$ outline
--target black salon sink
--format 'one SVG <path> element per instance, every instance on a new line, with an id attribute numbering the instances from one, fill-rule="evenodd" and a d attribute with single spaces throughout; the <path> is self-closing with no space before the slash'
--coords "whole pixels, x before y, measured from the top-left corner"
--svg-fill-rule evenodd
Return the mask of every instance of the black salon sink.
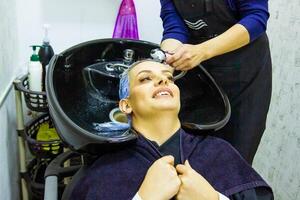
<path id="1" fill-rule="evenodd" d="M 47 76 L 47 94 L 50 113 L 61 138 L 73 149 L 84 151 L 91 153 L 98 153 L 99 149 L 127 143 L 135 139 L 135 135 L 128 131 L 104 132 L 97 129 L 96 124 L 112 121 L 111 117 L 112 110 L 117 110 L 119 97 L 118 94 L 119 76 L 130 63 L 145 58 L 149 58 L 151 50 L 158 47 L 157 45 L 149 42 L 129 40 L 111 39 L 102 39 L 83 43 L 66 50 L 60 54 L 54 56 L 49 65 Z M 228 100 L 226 96 L 216 84 L 209 74 L 202 67 L 196 67 L 181 78 L 175 81 L 181 90 L 181 104 L 182 106 L 180 116 L 185 128 L 193 130 L 215 130 L 220 128 L 225 125 L 229 118 L 230 114 L 230 108 Z M 124 51 L 130 49 L 135 53 L 131 61 L 124 60 Z"/>

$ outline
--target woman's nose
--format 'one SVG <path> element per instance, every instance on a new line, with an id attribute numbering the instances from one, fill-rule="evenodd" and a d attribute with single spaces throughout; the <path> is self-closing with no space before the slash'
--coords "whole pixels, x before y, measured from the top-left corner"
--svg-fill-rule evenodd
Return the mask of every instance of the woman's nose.
<path id="1" fill-rule="evenodd" d="M 168 79 L 164 77 L 159 77 L 157 81 L 157 85 L 167 85 L 168 83 Z"/>

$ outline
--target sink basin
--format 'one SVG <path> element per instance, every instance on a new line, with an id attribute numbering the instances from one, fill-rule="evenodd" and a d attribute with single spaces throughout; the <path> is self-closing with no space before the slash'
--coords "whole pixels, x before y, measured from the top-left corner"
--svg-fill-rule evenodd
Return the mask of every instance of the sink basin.
<path id="1" fill-rule="evenodd" d="M 118 103 L 118 92 L 119 76 L 129 63 L 124 63 L 124 57 L 123 52 L 129 49 L 134 51 L 134 56 L 132 62 L 145 58 L 149 58 L 151 50 L 159 46 L 153 43 L 142 41 L 114 39 L 102 39 L 86 42 L 72 47 L 53 57 L 49 65 L 47 76 L 47 87 L 46 89 L 50 113 L 60 136 L 70 148 L 94 154 L 98 153 L 104 149 L 125 144 L 134 140 L 137 136 L 128 131 L 105 132 L 97 130 L 97 124 L 112 121 L 111 116 L 117 116 L 123 119 L 117 111 Z M 230 107 L 227 97 L 217 85 L 205 69 L 200 66 L 192 70 L 176 81 L 177 84 L 181 90 L 181 102 L 182 106 L 180 114 L 184 127 L 194 131 L 205 130 L 215 130 L 220 128 L 225 125 L 229 118 L 230 114 Z"/>

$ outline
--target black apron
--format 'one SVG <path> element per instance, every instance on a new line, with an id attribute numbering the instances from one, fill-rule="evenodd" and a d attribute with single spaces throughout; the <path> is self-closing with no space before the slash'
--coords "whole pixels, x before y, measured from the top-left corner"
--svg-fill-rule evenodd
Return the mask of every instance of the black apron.
<path id="1" fill-rule="evenodd" d="M 265 128 L 266 118 L 269 107 L 271 95 L 272 76 L 271 61 L 268 38 L 264 32 L 260 37 L 253 41 L 249 44 L 239 49 L 213 58 L 201 63 L 210 73 L 219 85 L 224 89 L 228 96 L 231 104 L 232 112 L 231 117 L 227 125 L 223 128 L 215 133 L 215 135 L 223 138 L 231 143 L 251 165 Z M 239 16 L 231 11 L 226 0 L 173 0 L 173 1 L 178 12 L 185 22 L 190 34 L 189 43 L 194 44 L 198 44 L 221 34 L 239 21 Z M 194 68 L 187 73 L 186 77 L 191 73 L 197 73 L 198 68 Z"/>

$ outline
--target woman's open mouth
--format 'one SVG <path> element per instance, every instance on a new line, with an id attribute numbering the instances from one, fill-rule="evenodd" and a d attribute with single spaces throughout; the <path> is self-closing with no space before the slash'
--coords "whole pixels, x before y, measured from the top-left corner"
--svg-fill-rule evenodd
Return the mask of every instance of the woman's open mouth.
<path id="1" fill-rule="evenodd" d="M 168 97 L 173 97 L 173 92 L 168 88 L 161 88 L 157 90 L 153 93 L 152 99 L 153 98 Z"/>

